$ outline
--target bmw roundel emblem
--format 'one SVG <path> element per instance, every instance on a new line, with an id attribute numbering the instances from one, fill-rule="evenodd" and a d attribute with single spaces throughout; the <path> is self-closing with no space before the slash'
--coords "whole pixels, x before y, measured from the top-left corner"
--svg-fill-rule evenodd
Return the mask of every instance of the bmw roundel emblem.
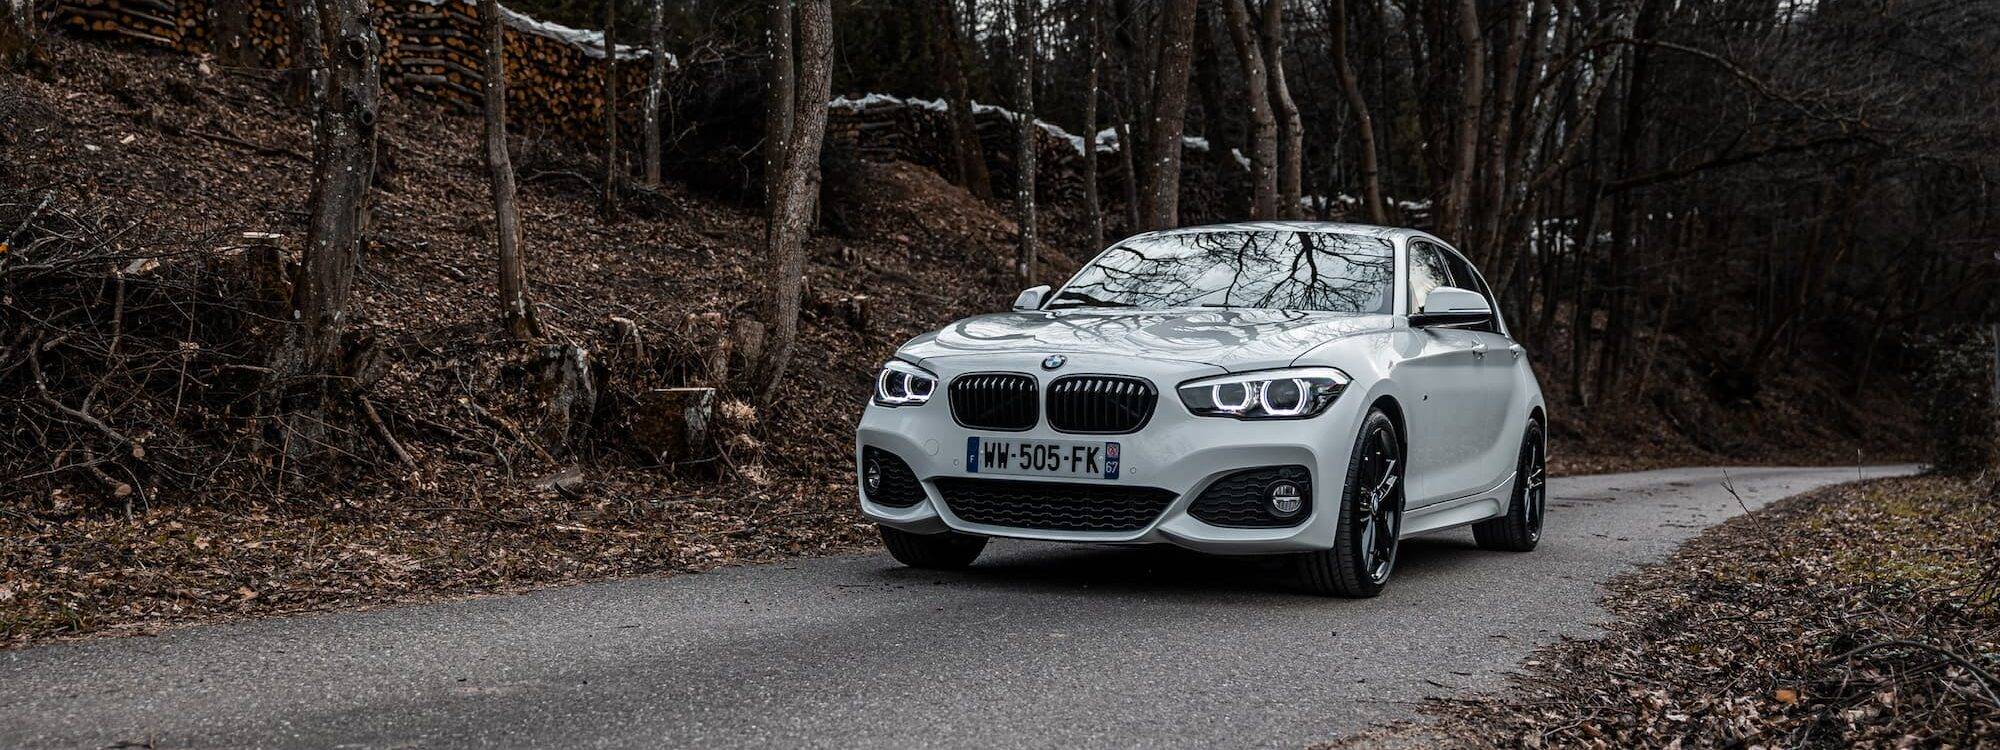
<path id="1" fill-rule="evenodd" d="M 1061 368 L 1066 364 L 1067 360 L 1066 356 L 1057 354 L 1047 356 L 1042 362 L 1041 365 L 1044 370 L 1055 370 Z"/>

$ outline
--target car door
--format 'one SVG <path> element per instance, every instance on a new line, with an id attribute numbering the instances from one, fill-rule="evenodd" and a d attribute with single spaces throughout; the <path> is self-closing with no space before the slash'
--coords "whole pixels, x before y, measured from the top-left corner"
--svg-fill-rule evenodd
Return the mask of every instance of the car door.
<path id="1" fill-rule="evenodd" d="M 1485 397 L 1483 341 L 1473 331 L 1455 327 L 1435 326 L 1412 330 L 1413 345 L 1396 370 L 1410 392 L 1405 409 L 1409 460 L 1406 497 L 1410 508 L 1453 499 L 1484 489 L 1482 472 L 1474 461 L 1481 433 L 1486 429 L 1476 407 Z M 1430 289 L 1456 285 L 1445 250 L 1430 241 L 1414 239 L 1407 249 L 1405 281 L 1408 311 L 1420 310 Z"/>
<path id="2" fill-rule="evenodd" d="M 1475 477 L 1481 491 L 1503 481 L 1515 470 L 1519 439 L 1523 425 L 1512 424 L 1512 407 L 1518 400 L 1516 390 L 1524 381 L 1517 370 L 1526 367 L 1522 349 L 1507 333 L 1498 302 L 1480 273 L 1462 255 L 1449 248 L 1443 248 L 1444 259 L 1458 287 L 1477 292 L 1485 297 L 1494 314 L 1488 322 L 1461 326 L 1474 340 L 1472 347 L 1475 354 L 1473 393 L 1465 404 L 1470 429 L 1465 447 L 1469 474 Z"/>

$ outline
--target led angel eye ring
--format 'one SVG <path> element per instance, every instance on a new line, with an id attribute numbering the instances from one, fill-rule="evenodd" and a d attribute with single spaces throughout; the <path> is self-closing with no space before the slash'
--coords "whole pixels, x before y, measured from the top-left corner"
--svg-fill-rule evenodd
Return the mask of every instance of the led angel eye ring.
<path id="1" fill-rule="evenodd" d="M 1210 386 L 1210 397 L 1216 408 L 1225 412 L 1236 413 L 1246 411 L 1254 401 L 1255 397 L 1252 392 L 1251 384 L 1243 382 L 1217 384 Z M 1241 400 L 1233 404 L 1227 402 L 1222 396 L 1223 388 L 1232 386 L 1241 389 Z"/>

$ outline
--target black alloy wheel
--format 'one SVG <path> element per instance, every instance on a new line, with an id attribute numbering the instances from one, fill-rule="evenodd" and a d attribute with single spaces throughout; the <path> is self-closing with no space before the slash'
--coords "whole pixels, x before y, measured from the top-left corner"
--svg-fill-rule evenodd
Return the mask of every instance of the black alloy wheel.
<path id="1" fill-rule="evenodd" d="M 1539 421 L 1531 421 L 1524 433 L 1517 466 L 1517 475 L 1507 515 L 1476 523 L 1473 527 L 1475 541 L 1482 549 L 1522 552 L 1531 551 L 1539 544 L 1543 529 L 1547 500 L 1546 442 L 1544 429 Z"/>
<path id="2" fill-rule="evenodd" d="M 1392 574 L 1397 559 L 1404 506 L 1404 479 L 1407 468 L 1402 442 L 1395 422 L 1381 410 L 1371 410 L 1359 431 L 1339 509 L 1340 517 L 1335 543 L 1331 549 L 1299 554 L 1295 561 L 1303 586 L 1313 593 L 1351 597 L 1371 597 L 1380 593 Z"/>

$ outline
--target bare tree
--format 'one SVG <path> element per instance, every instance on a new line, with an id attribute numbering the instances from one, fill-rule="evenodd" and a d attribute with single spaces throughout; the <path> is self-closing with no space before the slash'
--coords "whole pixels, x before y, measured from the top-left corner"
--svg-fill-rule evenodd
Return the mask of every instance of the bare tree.
<path id="1" fill-rule="evenodd" d="M 603 127 L 605 138 L 605 169 L 602 193 L 602 214 L 607 221 L 615 221 L 619 212 L 620 162 L 618 135 L 617 57 L 614 36 L 617 0 L 605 0 L 603 11 L 602 50 Z"/>
<path id="2" fill-rule="evenodd" d="M 1149 191 L 1140 196 L 1149 210 L 1144 212 L 1145 229 L 1168 228 L 1179 224 L 1179 195 L 1183 132 L 1191 66 L 1196 0 L 1167 0 L 1161 10 L 1159 42 L 1160 63 L 1153 82 L 1151 131 L 1147 143 L 1152 181 Z"/>
<path id="3" fill-rule="evenodd" d="M 665 0 L 652 0 L 649 26 L 650 66 L 644 102 L 643 133 L 644 184 L 656 188 L 661 184 L 662 150 L 659 116 L 667 68 L 664 27 Z"/>
<path id="4" fill-rule="evenodd" d="M 540 333 L 536 312 L 526 287 L 526 264 L 520 242 L 520 225 L 514 172 L 507 142 L 507 86 L 504 60 L 505 32 L 497 0 L 479 0 L 478 11 L 486 38 L 482 72 L 484 80 L 484 148 L 495 211 L 495 231 L 498 254 L 498 278 L 502 327 L 516 341 L 531 339 Z"/>
<path id="5" fill-rule="evenodd" d="M 1104 224 L 1101 204 L 1097 147 L 1098 117 L 1098 102 L 1100 95 L 1104 50 L 1102 0 L 1086 0 L 1089 41 L 1087 46 L 1089 57 L 1085 97 L 1084 128 L 1084 180 L 1087 221 L 1090 227 L 1090 249 L 1094 251 L 1104 246 Z"/>
<path id="6" fill-rule="evenodd" d="M 1465 245 L 1470 239 L 1466 235 L 1484 99 L 1486 47 L 1478 19 L 1476 0 L 1458 0 L 1457 34 L 1465 67 L 1461 74 L 1456 130 L 1453 135 L 1450 176 L 1435 229 L 1446 239 Z"/>
<path id="7" fill-rule="evenodd" d="M 294 104 L 310 105 L 316 113 L 325 94 L 326 61 L 322 25 L 316 0 L 287 3 L 292 69 L 287 77 L 288 96 Z"/>
<path id="8" fill-rule="evenodd" d="M 993 197 L 990 177 L 981 143 L 972 116 L 969 85 L 964 68 L 963 48 L 953 0 L 932 0 L 933 17 L 932 30 L 933 62 L 948 101 L 948 124 L 953 163 L 957 179 L 976 197 L 989 200 Z"/>
<path id="9" fill-rule="evenodd" d="M 766 96 L 765 135 L 763 147 L 765 202 L 768 211 L 780 204 L 785 165 L 794 121 L 794 102 L 796 98 L 792 0 L 768 0 L 767 13 L 768 37 L 770 41 L 769 65 Z M 779 221 L 766 222 L 766 251 L 778 246 Z"/>
<path id="10" fill-rule="evenodd" d="M 1033 0 L 1014 0 L 1014 21 L 1017 52 L 1021 58 L 1016 86 L 1018 131 L 1016 198 L 1020 230 L 1016 264 L 1017 274 L 1024 284 L 1032 284 L 1037 253 L 1036 242 L 1036 125 L 1033 96 L 1037 53 L 1035 39 Z"/>
<path id="11" fill-rule="evenodd" d="M 804 242 L 820 182 L 819 159 L 826 123 L 831 80 L 832 24 L 830 0 L 797 0 L 796 30 L 785 34 L 787 57 L 782 79 L 792 85 L 783 110 L 766 114 L 774 120 L 789 114 L 779 186 L 773 190 L 768 215 L 766 262 L 770 267 L 760 317 L 764 332 L 755 381 L 760 401 L 768 403 L 775 395 L 795 346 L 806 262 Z M 773 0 L 772 22 L 792 21 L 788 0 Z M 790 39 L 796 34 L 796 63 L 789 59 Z M 780 82 L 778 66 L 774 65 L 773 86 Z"/>
<path id="12" fill-rule="evenodd" d="M 1365 205 L 1372 223 L 1386 224 L 1388 220 L 1381 189 L 1380 170 L 1373 117 L 1347 52 L 1348 19 L 1347 14 L 1347 0 L 1327 0 L 1331 7 L 1327 14 L 1331 19 L 1331 53 L 1336 74 L 1353 115 L 1359 141 L 1362 187 Z"/>
<path id="13" fill-rule="evenodd" d="M 332 32 L 333 41 L 323 57 L 325 70 L 315 112 L 312 191 L 302 265 L 291 302 L 293 322 L 274 351 L 271 370 L 279 382 L 309 377 L 323 393 L 326 378 L 336 375 L 350 292 L 360 256 L 365 211 L 374 169 L 374 145 L 380 94 L 379 57 L 381 45 L 371 24 L 367 0 L 317 0 L 310 15 Z"/>
<path id="14" fill-rule="evenodd" d="M 1267 63 L 1268 87 L 1277 127 L 1277 216 L 1294 219 L 1302 217 L 1303 125 L 1299 109 L 1291 94 L 1287 81 L 1284 61 L 1286 36 L 1282 20 L 1286 0 L 1265 0 L 1261 30 Z"/>
<path id="15" fill-rule="evenodd" d="M 1252 129 L 1250 142 L 1253 197 L 1250 219 L 1270 219 L 1279 217 L 1276 164 L 1278 152 L 1278 126 L 1271 108 L 1270 81 L 1263 53 L 1244 0 L 1223 0 L 1230 35 L 1245 76 Z M 1211 149 L 1223 149 L 1225 144 L 1211 143 Z"/>

